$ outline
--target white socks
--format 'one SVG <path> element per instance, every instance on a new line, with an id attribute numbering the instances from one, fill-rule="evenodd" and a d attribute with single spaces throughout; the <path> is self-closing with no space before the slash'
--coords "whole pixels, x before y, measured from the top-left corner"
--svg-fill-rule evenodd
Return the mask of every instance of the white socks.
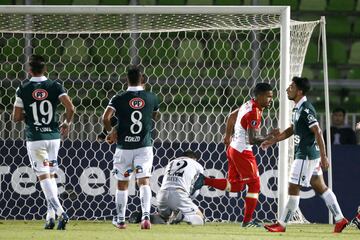
<path id="1" fill-rule="evenodd" d="M 286 206 L 285 209 L 278 222 L 283 226 L 286 226 L 287 222 L 291 220 L 292 217 L 299 205 L 300 200 L 300 196 L 293 195 L 289 195 L 289 198 Z"/>
<path id="2" fill-rule="evenodd" d="M 328 208 L 332 213 L 334 217 L 336 222 L 337 222 L 344 218 L 336 197 L 332 190 L 329 187 L 321 196 L 324 200 Z"/>
<path id="3" fill-rule="evenodd" d="M 48 200 L 47 203 L 47 209 L 48 207 L 47 212 L 46 219 L 47 221 L 51 218 L 55 219 L 55 210 L 50 204 Z M 55 194 L 58 198 L 58 190 L 56 180 L 55 178 L 50 178 L 52 186 L 51 186 L 54 191 L 55 191 Z"/>
<path id="4" fill-rule="evenodd" d="M 119 190 L 117 188 L 116 193 L 115 200 L 118 222 L 125 222 L 126 206 L 127 206 L 128 198 L 128 190 L 123 190 L 125 191 Z"/>
<path id="5" fill-rule="evenodd" d="M 64 211 L 61 205 L 57 195 L 57 190 L 54 189 L 53 180 L 52 180 L 48 178 L 45 179 L 40 181 L 40 184 L 43 191 L 48 204 L 48 208 L 49 210 L 49 206 L 55 211 L 58 216 L 62 216 L 61 215 Z"/>
<path id="6" fill-rule="evenodd" d="M 184 217 L 183 221 L 187 222 L 193 225 L 203 225 L 204 223 L 203 218 L 200 216 L 196 214 L 191 214 L 193 215 L 184 215 Z"/>
<path id="7" fill-rule="evenodd" d="M 141 185 L 139 188 L 140 192 L 140 196 L 142 212 L 142 220 L 144 217 L 148 217 L 150 220 L 150 216 L 151 200 L 152 194 L 151 189 L 149 185 Z"/>

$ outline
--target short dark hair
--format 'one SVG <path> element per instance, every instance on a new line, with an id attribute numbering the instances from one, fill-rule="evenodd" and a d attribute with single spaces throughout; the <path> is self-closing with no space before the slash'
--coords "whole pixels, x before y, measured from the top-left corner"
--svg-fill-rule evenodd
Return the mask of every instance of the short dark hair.
<path id="1" fill-rule="evenodd" d="M 31 72 L 35 74 L 42 74 L 44 72 L 45 68 L 45 61 L 44 57 L 43 57 L 39 55 L 32 55 L 29 60 L 29 64 Z"/>
<path id="2" fill-rule="evenodd" d="M 198 160 L 199 158 L 199 154 L 190 150 L 186 150 L 188 151 L 184 151 L 181 155 L 181 156 L 186 157 L 192 158 Z"/>
<path id="3" fill-rule="evenodd" d="M 261 82 L 262 83 L 257 83 L 253 91 L 253 92 L 255 96 L 255 97 L 268 91 L 272 91 L 272 89 L 271 85 L 267 83 Z"/>
<path id="4" fill-rule="evenodd" d="M 141 74 L 142 74 L 138 66 L 132 65 L 134 66 L 130 66 L 127 73 L 127 77 L 130 84 L 131 85 L 139 85 L 141 82 Z"/>
<path id="5" fill-rule="evenodd" d="M 333 109 L 332 113 L 341 112 L 342 112 L 345 117 L 346 113 L 346 110 L 345 109 L 340 107 L 335 107 L 337 108 Z"/>
<path id="6" fill-rule="evenodd" d="M 303 77 L 293 77 L 292 81 L 294 82 L 297 88 L 303 92 L 303 95 L 307 95 L 306 94 L 311 88 L 310 82 L 307 78 Z"/>

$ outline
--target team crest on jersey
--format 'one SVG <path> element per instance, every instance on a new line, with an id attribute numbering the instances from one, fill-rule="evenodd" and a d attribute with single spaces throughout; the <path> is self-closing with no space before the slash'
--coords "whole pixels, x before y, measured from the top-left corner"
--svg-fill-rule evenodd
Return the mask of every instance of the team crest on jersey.
<path id="1" fill-rule="evenodd" d="M 33 91 L 32 96 L 35 100 L 43 100 L 47 98 L 48 96 L 48 92 L 46 90 L 42 89 L 37 89 Z"/>
<path id="2" fill-rule="evenodd" d="M 252 126 L 256 126 L 257 125 L 257 121 L 256 120 L 252 120 L 251 123 Z"/>
<path id="3" fill-rule="evenodd" d="M 309 123 L 316 121 L 315 117 L 313 115 L 310 114 L 307 116 Z"/>
<path id="4" fill-rule="evenodd" d="M 143 99 L 139 98 L 134 98 L 130 100 L 129 103 L 130 107 L 134 109 L 142 109 L 145 105 L 145 101 Z"/>

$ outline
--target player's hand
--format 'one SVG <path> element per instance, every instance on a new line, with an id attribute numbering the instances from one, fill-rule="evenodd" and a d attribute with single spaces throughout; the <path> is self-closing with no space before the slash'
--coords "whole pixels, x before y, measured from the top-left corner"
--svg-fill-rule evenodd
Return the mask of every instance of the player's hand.
<path id="1" fill-rule="evenodd" d="M 359 121 L 356 125 L 356 128 L 354 128 L 358 131 L 360 131 L 360 123 Z"/>
<path id="2" fill-rule="evenodd" d="M 269 147 L 274 144 L 274 142 L 270 140 L 264 140 L 266 141 L 262 142 L 260 146 L 263 151 L 264 149 L 264 151 Z"/>
<path id="3" fill-rule="evenodd" d="M 322 155 L 320 164 L 323 170 L 323 171 L 327 171 L 329 167 L 329 162 L 327 156 L 323 156 Z"/>
<path id="4" fill-rule="evenodd" d="M 223 141 L 227 148 L 230 144 L 231 142 L 231 136 L 225 136 L 223 140 Z"/>
<path id="5" fill-rule="evenodd" d="M 107 135 L 106 134 L 102 132 L 103 133 L 98 134 L 97 137 L 97 141 L 102 142 L 104 142 L 106 139 Z"/>
<path id="6" fill-rule="evenodd" d="M 112 130 L 106 137 L 106 142 L 110 144 L 116 143 L 117 141 L 117 132 L 116 130 Z"/>
<path id="7" fill-rule="evenodd" d="M 63 121 L 65 122 L 61 123 L 59 127 L 60 127 L 60 131 L 61 135 L 65 137 L 68 136 L 69 131 L 70 127 L 70 123 L 66 122 L 68 121 Z"/>

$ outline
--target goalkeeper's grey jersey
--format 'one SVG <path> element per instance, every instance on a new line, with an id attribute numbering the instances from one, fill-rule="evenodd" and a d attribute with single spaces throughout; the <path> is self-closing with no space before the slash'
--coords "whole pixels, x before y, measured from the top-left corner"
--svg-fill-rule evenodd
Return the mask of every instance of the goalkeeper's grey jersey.
<path id="1" fill-rule="evenodd" d="M 180 157 L 173 160 L 167 165 L 161 187 L 161 190 L 177 189 L 181 189 L 189 194 L 192 183 L 197 173 L 203 173 L 204 169 L 196 160 L 186 157 Z"/>

